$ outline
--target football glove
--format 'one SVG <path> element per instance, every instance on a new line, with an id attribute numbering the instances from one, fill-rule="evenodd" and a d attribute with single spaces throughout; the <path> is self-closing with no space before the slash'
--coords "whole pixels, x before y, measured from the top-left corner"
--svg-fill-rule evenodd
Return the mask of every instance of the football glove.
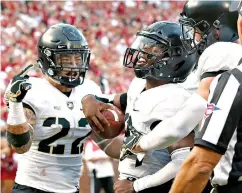
<path id="1" fill-rule="evenodd" d="M 28 90 L 31 89 L 32 84 L 28 82 L 29 76 L 27 75 L 30 70 L 34 65 L 32 64 L 23 69 L 20 73 L 13 77 L 12 81 L 10 85 L 10 90 L 6 92 L 5 97 L 6 99 L 4 100 L 9 100 L 13 102 L 22 102 L 23 99 L 27 93 Z"/>

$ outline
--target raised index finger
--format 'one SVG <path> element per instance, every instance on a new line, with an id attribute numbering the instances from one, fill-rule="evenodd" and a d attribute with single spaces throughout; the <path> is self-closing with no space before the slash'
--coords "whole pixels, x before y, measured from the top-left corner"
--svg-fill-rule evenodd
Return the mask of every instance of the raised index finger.
<path id="1" fill-rule="evenodd" d="M 21 76 L 19 77 L 23 77 L 28 74 L 28 73 L 31 69 L 32 68 L 35 66 L 32 64 L 30 64 L 30 65 L 24 68 L 19 75 Z"/>

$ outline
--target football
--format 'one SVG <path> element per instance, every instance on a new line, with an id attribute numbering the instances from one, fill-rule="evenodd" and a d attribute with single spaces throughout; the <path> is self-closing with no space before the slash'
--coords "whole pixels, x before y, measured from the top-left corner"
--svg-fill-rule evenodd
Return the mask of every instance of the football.
<path id="1" fill-rule="evenodd" d="M 121 110 L 117 107 L 113 105 L 112 109 L 108 109 L 101 111 L 102 115 L 109 121 L 110 125 L 110 127 L 105 129 L 104 131 L 99 133 L 100 136 L 105 139 L 109 139 L 113 138 L 117 136 L 121 133 L 124 128 L 125 124 L 124 115 Z"/>

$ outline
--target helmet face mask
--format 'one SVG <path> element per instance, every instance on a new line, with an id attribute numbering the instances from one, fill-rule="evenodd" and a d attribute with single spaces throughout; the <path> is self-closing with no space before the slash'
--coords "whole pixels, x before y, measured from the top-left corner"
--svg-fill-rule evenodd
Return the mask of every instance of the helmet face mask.
<path id="1" fill-rule="evenodd" d="M 53 80 L 58 83 L 66 87 L 71 88 L 78 86 L 84 82 L 85 74 L 89 67 L 90 57 L 90 51 L 87 46 L 86 40 L 79 30 L 78 30 L 73 26 L 66 24 L 58 24 L 53 27 L 47 30 L 42 36 L 39 42 L 38 49 L 39 47 L 39 57 L 38 62 L 44 74 L 48 76 Z M 56 36 L 58 41 L 55 40 Z"/>
<path id="2" fill-rule="evenodd" d="M 134 68 L 135 75 L 139 78 L 151 78 L 156 79 L 158 80 L 157 76 L 153 75 L 155 69 L 157 68 L 161 68 L 165 63 L 165 62 L 169 56 L 168 52 L 169 48 L 170 47 L 164 43 L 166 42 L 159 41 L 140 35 L 138 35 L 133 42 L 130 48 L 127 49 L 125 55 L 124 66 L 128 67 L 129 68 Z"/>
<path id="3" fill-rule="evenodd" d="M 144 31 L 137 33 L 136 37 L 131 46 L 132 47 L 127 48 L 125 54 L 123 62 L 124 66 L 130 68 L 134 68 L 134 70 L 136 77 L 145 79 L 150 80 L 154 80 L 170 82 L 183 82 L 185 79 L 190 67 L 192 68 L 195 63 L 195 56 L 188 56 L 187 52 L 184 49 L 180 39 L 181 34 L 181 30 L 179 25 L 174 23 L 166 22 L 157 22 L 151 25 L 159 26 L 153 28 L 156 30 Z M 188 68 L 184 67 L 179 69 L 184 63 Z M 185 61 L 188 57 L 189 64 Z M 161 32 L 163 28 L 166 32 Z M 181 73 L 184 69 L 184 74 Z"/>
<path id="4" fill-rule="evenodd" d="M 182 35 L 181 39 L 183 43 L 185 42 L 189 45 L 188 49 L 186 46 L 185 49 L 189 52 L 187 53 L 192 53 L 196 52 L 200 55 L 206 48 L 214 43 L 221 41 L 226 42 L 233 42 L 238 39 L 237 24 L 238 15 L 237 11 L 231 9 L 233 1 L 229 0 L 223 1 L 199 1 L 187 0 L 184 5 L 183 10 L 179 19 L 180 24 L 182 29 Z M 186 38 L 186 34 L 189 30 L 192 34 L 192 39 Z"/>
<path id="5" fill-rule="evenodd" d="M 137 62 L 138 64 L 141 57 L 145 58 L 145 63 L 146 61 L 147 65 L 151 65 L 153 63 L 158 60 L 158 58 L 162 59 L 165 54 L 166 54 L 168 50 L 168 46 L 155 40 L 142 36 L 137 36 L 133 42 L 131 46 L 126 53 L 128 55 L 126 62 L 125 66 L 128 67 L 133 68 L 137 66 Z"/>
<path id="6" fill-rule="evenodd" d="M 181 39 L 185 49 L 188 53 L 195 53 L 199 48 L 200 47 L 204 47 L 206 44 L 206 38 L 207 36 L 210 32 L 210 26 L 208 22 L 204 20 L 202 20 L 196 23 L 192 18 L 187 18 L 184 16 L 179 19 L 179 22 L 181 25 L 182 34 Z"/>

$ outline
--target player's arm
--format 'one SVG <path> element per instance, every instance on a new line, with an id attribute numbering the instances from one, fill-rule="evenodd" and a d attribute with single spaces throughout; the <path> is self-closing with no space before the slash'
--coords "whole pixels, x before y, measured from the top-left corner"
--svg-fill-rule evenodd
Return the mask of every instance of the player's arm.
<path id="1" fill-rule="evenodd" d="M 15 123 L 10 120 L 12 119 L 11 116 L 13 107 L 11 107 L 11 103 L 10 101 L 9 112 L 9 117 L 7 123 L 7 138 L 9 143 L 14 150 L 15 151 L 20 154 L 27 152 L 30 148 L 32 143 L 33 125 L 35 125 L 36 119 L 36 117 L 34 113 L 31 109 L 22 107 L 23 109 L 21 113 L 19 112 L 18 114 L 20 119 L 20 117 L 22 117 L 21 119 L 26 122 L 19 124 Z M 19 106 L 23 104 L 21 103 L 20 103 Z M 18 119 L 16 116 L 15 119 Z"/>
<path id="2" fill-rule="evenodd" d="M 209 92 L 210 85 L 212 81 L 214 78 L 215 77 L 208 77 L 203 79 L 202 79 L 199 84 L 199 86 L 196 92 L 198 93 L 196 94 L 198 94 L 206 100 L 208 100 Z"/>
<path id="3" fill-rule="evenodd" d="M 195 140 L 195 146 L 188 157 L 184 162 L 174 182 L 170 193 L 202 192 L 202 191 L 206 184 L 214 168 L 217 164 L 223 155 L 226 151 L 232 138 L 236 138 L 235 131 L 236 133 L 237 124 L 240 118 L 239 114 L 241 110 L 242 106 L 239 85 L 236 81 L 233 81 L 234 77 L 231 77 L 231 81 L 227 82 L 229 75 L 228 73 L 224 73 L 218 81 L 217 85 L 214 91 L 210 102 L 216 105 L 221 109 L 216 112 L 216 110 L 208 116 L 205 120 L 203 124 L 202 128 L 198 134 L 198 136 Z"/>
<path id="4" fill-rule="evenodd" d="M 28 81 L 29 77 L 27 74 L 29 70 L 33 67 L 33 65 L 29 65 L 18 74 L 14 76 L 13 80 L 10 83 L 6 91 L 5 96 L 5 100 L 8 104 L 9 110 L 7 122 L 7 139 L 12 148 L 18 153 L 24 153 L 28 151 L 32 143 L 32 134 L 33 130 L 31 124 L 34 125 L 36 120 L 34 112 L 28 108 L 24 108 L 22 101 L 27 93 L 29 89 L 31 89 L 32 84 Z"/>
<path id="5" fill-rule="evenodd" d="M 219 161 L 222 155 L 209 149 L 205 147 L 203 147 L 195 146 L 187 158 L 183 163 L 177 175 L 170 191 L 170 193 L 181 193 L 194 192 L 198 193 L 202 192 L 206 185 L 211 175 L 214 168 Z"/>
<path id="6" fill-rule="evenodd" d="M 171 155 L 171 160 L 167 165 L 157 172 L 155 174 L 146 176 L 137 180 L 133 182 L 134 190 L 137 192 L 153 187 L 158 186 L 167 182 L 171 180 L 175 177 L 178 172 L 180 168 L 182 163 L 188 155 L 190 152 L 191 147 L 193 146 L 194 138 L 194 134 L 192 131 L 190 134 L 183 139 L 172 145 L 168 148 L 169 151 Z"/>
<path id="7" fill-rule="evenodd" d="M 185 103 L 182 107 L 174 116 L 163 121 L 156 126 L 149 134 L 142 136 L 136 146 L 132 151 L 137 152 L 147 151 L 153 149 L 162 149 L 166 148 L 187 136 L 198 124 L 202 119 L 207 106 L 207 102 L 202 97 L 195 93 L 187 99 Z"/>
<path id="8" fill-rule="evenodd" d="M 121 145 L 122 147 L 123 141 L 123 136 L 120 135 L 112 139 L 104 139 L 100 137 L 97 133 L 93 132 L 92 132 L 91 136 L 92 138 L 96 143 L 99 147 L 101 149 L 110 157 L 115 159 L 119 159 L 120 155 Z"/>
<path id="9" fill-rule="evenodd" d="M 119 108 L 124 112 L 126 108 L 127 104 L 127 95 L 125 92 L 124 94 L 118 95 L 103 95 L 103 94 L 99 96 L 90 95 L 86 95 L 82 100 L 82 105 L 84 114 L 88 121 L 91 127 L 97 132 L 104 131 L 104 128 L 109 126 L 109 122 L 106 119 L 101 113 L 101 110 L 107 109 L 111 109 L 113 107 L 106 103 L 110 103 L 113 104 Z"/>

